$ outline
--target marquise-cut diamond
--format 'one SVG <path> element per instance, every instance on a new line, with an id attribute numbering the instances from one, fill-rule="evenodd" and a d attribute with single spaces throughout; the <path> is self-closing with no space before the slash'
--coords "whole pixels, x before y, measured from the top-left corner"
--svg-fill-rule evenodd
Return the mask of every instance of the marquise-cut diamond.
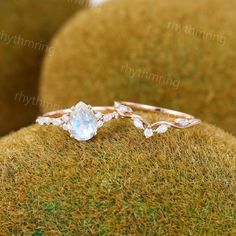
<path id="1" fill-rule="evenodd" d="M 84 103 L 80 101 L 75 107 L 74 111 L 71 112 L 70 118 L 71 126 L 69 131 L 72 136 L 79 141 L 85 141 L 90 139 L 96 135 L 97 131 L 97 120 L 94 113 L 91 108 Z"/>
<path id="2" fill-rule="evenodd" d="M 97 119 L 101 119 L 103 115 L 101 112 L 96 112 L 95 116 Z"/>
<path id="3" fill-rule="evenodd" d="M 118 111 L 122 113 L 132 113 L 133 111 L 131 108 L 124 105 L 119 105 L 117 108 Z"/>
<path id="4" fill-rule="evenodd" d="M 150 128 L 148 128 L 144 130 L 144 134 L 146 138 L 149 138 L 153 136 L 153 130 Z"/>
<path id="5" fill-rule="evenodd" d="M 184 127 L 184 126 L 188 126 L 190 123 L 191 122 L 187 119 L 183 118 L 178 118 L 175 120 L 175 124 L 176 123 Z"/>
<path id="6" fill-rule="evenodd" d="M 63 123 L 64 122 L 68 122 L 69 120 L 69 116 L 67 115 L 63 115 L 62 118 Z"/>
<path id="7" fill-rule="evenodd" d="M 103 116 L 103 120 L 106 122 L 107 122 L 113 119 L 114 116 L 112 112 L 111 114 L 106 114 Z"/>
<path id="8" fill-rule="evenodd" d="M 44 123 L 42 119 L 41 118 L 37 118 L 36 123 L 40 125 L 43 125 Z"/>
<path id="9" fill-rule="evenodd" d="M 46 117 L 40 117 L 35 121 L 40 125 L 49 125 L 50 123 L 50 118 Z"/>
<path id="10" fill-rule="evenodd" d="M 143 123 L 140 119 L 136 118 L 133 119 L 133 120 L 135 127 L 139 129 L 143 129 L 144 128 Z"/>
<path id="11" fill-rule="evenodd" d="M 52 125 L 58 126 L 62 124 L 62 120 L 59 118 L 54 118 L 44 117 L 40 117 L 36 120 L 36 124 L 37 123 L 41 125 L 47 125 L 54 124 Z"/>
<path id="12" fill-rule="evenodd" d="M 60 118 L 55 118 L 51 120 L 51 123 L 56 126 L 57 126 L 61 125 L 62 121 Z"/>
<path id="13" fill-rule="evenodd" d="M 160 125 L 156 130 L 156 132 L 160 134 L 163 133 L 164 133 L 168 130 L 169 126 L 167 125 Z"/>

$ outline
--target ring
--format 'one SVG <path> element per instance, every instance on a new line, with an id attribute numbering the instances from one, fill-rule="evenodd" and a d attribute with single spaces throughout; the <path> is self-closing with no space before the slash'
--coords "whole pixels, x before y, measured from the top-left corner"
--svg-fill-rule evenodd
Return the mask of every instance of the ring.
<path id="1" fill-rule="evenodd" d="M 166 132 L 170 128 L 175 128 L 180 129 L 189 128 L 196 125 L 201 123 L 201 120 L 197 119 L 194 117 L 188 114 L 164 108 L 142 104 L 122 101 L 123 102 L 114 102 L 114 106 L 94 106 L 88 105 L 83 102 L 80 102 L 74 106 L 68 109 L 53 111 L 45 114 L 37 118 L 36 123 L 43 125 L 50 125 L 50 124 L 61 127 L 63 129 L 69 132 L 70 136 L 74 138 L 79 141 L 86 141 L 91 139 L 97 134 L 97 130 L 103 126 L 107 122 L 113 119 L 123 118 L 127 118 L 132 120 L 134 125 L 136 128 L 144 130 L 144 134 L 147 139 L 154 135 L 155 132 L 160 134 Z M 161 113 L 169 115 L 173 120 L 163 120 L 152 123 L 148 121 L 143 117 L 135 113 L 134 110 L 139 110 L 145 112 L 150 112 Z"/>

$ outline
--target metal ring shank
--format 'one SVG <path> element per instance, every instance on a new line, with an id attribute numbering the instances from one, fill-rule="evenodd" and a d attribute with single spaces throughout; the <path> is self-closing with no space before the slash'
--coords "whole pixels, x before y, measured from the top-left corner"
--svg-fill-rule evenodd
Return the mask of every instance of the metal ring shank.
<path id="1" fill-rule="evenodd" d="M 160 112 L 162 113 L 171 115 L 176 116 L 183 117 L 189 119 L 195 118 L 194 117 L 188 114 L 181 112 L 165 108 L 154 106 L 148 105 L 137 103 L 122 101 L 121 100 L 120 104 L 131 107 L 131 108 L 144 111 L 156 112 Z"/>
<path id="2" fill-rule="evenodd" d="M 127 106 L 133 109 L 145 111 L 154 112 L 158 112 L 175 116 L 179 117 L 183 117 L 189 119 L 193 119 L 194 117 L 188 114 L 181 112 L 165 108 L 154 106 L 137 103 L 124 101 L 120 101 L 122 102 L 117 102 L 123 105 Z M 60 117 L 71 112 L 71 109 L 65 109 L 61 110 L 58 110 L 49 112 L 43 115 L 43 117 L 49 117 L 51 118 Z M 96 106 L 91 108 L 94 109 L 92 110 L 99 112 L 112 112 L 116 111 L 116 108 L 112 106 Z"/>
<path id="3" fill-rule="evenodd" d="M 71 112 L 71 108 L 67 109 L 65 109 L 53 111 L 49 112 L 44 114 L 43 117 L 57 118 L 62 116 L 66 114 L 69 114 Z M 95 106 L 97 107 L 92 107 L 93 110 L 99 112 L 112 112 L 116 110 L 114 107 L 110 106 Z"/>
<path id="4" fill-rule="evenodd" d="M 166 132 L 170 127 L 181 129 L 188 128 L 201 123 L 201 120 L 197 119 L 191 115 L 181 112 L 165 108 L 148 105 L 137 103 L 122 101 L 118 102 L 114 102 L 114 106 L 97 106 L 93 107 L 82 102 L 78 103 L 75 107 L 72 107 L 68 109 L 58 110 L 47 113 L 37 119 L 36 122 L 42 125 L 44 124 L 48 125 L 51 124 L 59 126 L 66 130 L 70 132 L 72 131 L 72 124 L 76 118 L 77 114 L 78 114 L 82 117 L 78 118 L 83 120 L 82 115 L 83 117 L 84 112 L 87 116 L 91 116 L 96 122 L 94 130 L 103 126 L 104 123 L 109 121 L 113 119 L 123 118 L 127 118 L 132 120 L 136 128 L 144 130 L 144 134 L 147 138 L 153 136 L 153 132 L 162 133 Z M 155 123 L 151 123 L 143 117 L 135 112 L 134 110 L 138 110 L 150 112 L 161 113 L 166 114 L 172 116 L 178 117 L 175 119 L 163 120 L 156 121 Z M 71 132 L 72 137 L 74 135 Z M 81 138 L 80 140 L 85 140 Z M 91 114 L 91 110 L 93 111 Z"/>

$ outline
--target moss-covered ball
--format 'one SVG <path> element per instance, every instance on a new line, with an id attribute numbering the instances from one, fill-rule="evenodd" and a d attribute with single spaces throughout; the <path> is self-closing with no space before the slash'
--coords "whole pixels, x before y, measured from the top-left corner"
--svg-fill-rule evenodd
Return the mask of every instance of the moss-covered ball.
<path id="1" fill-rule="evenodd" d="M 41 126 L 35 125 L 21 130 L 0 140 L 0 171 L 1 175 L 0 188 L 0 235 L 134 235 L 235 235 L 235 221 L 236 198 L 235 194 L 236 152 L 236 139 L 232 136 L 219 129 L 207 124 L 202 124 L 186 130 L 169 130 L 166 134 L 156 135 L 149 139 L 144 138 L 142 131 L 136 129 L 129 120 L 114 120 L 100 129 L 96 137 L 87 142 L 77 142 L 61 129 L 53 126 Z"/>
<path id="2" fill-rule="evenodd" d="M 100 7 L 100 12 L 92 9 L 76 16 L 60 32 L 54 40 L 52 46 L 59 49 L 55 57 L 46 57 L 42 76 L 41 91 L 42 98 L 53 104 L 61 104 L 65 106 L 71 106 L 80 100 L 96 105 L 109 104 L 115 100 L 128 100 L 169 107 L 191 113 L 211 123 L 216 124 L 232 133 L 236 133 L 236 78 L 235 64 L 236 58 L 236 20 L 234 10 L 236 6 L 234 0 L 230 0 L 223 3 L 219 0 L 181 1 L 165 0 L 134 0 L 130 1 L 124 0 L 113 0 Z M 44 105 L 43 110 L 47 111 L 51 108 Z"/>
<path id="3" fill-rule="evenodd" d="M 52 36 L 64 22 L 67 19 L 75 12 L 86 4 L 86 0 L 77 2 L 62 0 L 41 0 L 37 1 L 27 0 L 13 0 L 9 1 L 0 1 L 0 90 L 0 108 L 1 112 L 0 119 L 0 135 L 30 123 L 36 115 L 39 109 L 41 103 L 38 97 L 38 80 L 40 72 L 40 68 L 43 55 L 47 53 L 49 57 L 55 56 L 58 52 L 49 43 Z"/>

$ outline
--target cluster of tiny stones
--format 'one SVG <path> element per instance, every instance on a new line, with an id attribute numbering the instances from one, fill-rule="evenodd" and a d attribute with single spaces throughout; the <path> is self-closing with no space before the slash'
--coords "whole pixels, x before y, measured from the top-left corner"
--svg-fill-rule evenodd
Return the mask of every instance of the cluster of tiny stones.
<path id="1" fill-rule="evenodd" d="M 114 111 L 114 112 L 108 114 L 104 114 L 100 112 L 93 111 L 92 107 L 82 102 L 80 102 L 75 106 L 71 108 L 71 112 L 68 114 L 66 114 L 61 117 L 57 118 L 43 117 L 44 116 L 37 118 L 36 122 L 41 125 L 48 125 L 52 124 L 53 125 L 58 126 L 69 132 L 71 136 L 80 141 L 85 141 L 90 139 L 97 134 L 97 129 L 102 127 L 105 123 L 113 119 L 117 119 L 119 118 L 119 114 L 118 113 Z"/>
<path id="2" fill-rule="evenodd" d="M 68 115 L 66 114 L 59 118 L 41 117 L 37 117 L 39 118 L 35 121 L 40 125 L 50 125 L 59 126 L 65 130 L 67 131 L 71 129 L 70 115 Z M 108 114 L 104 114 L 100 112 L 95 112 L 95 116 L 97 119 L 97 128 L 101 128 L 104 124 L 105 123 L 113 119 L 113 118 L 118 119 L 119 117 L 118 113 L 116 112 L 110 113 Z"/>
<path id="3" fill-rule="evenodd" d="M 145 120 L 140 116 L 136 115 L 130 107 L 120 104 L 119 103 L 115 105 L 115 111 L 111 113 L 105 114 L 93 110 L 91 106 L 81 102 L 75 106 L 71 108 L 71 112 L 62 116 L 58 118 L 40 117 L 35 121 L 41 125 L 49 125 L 51 124 L 62 128 L 70 133 L 71 137 L 73 137 L 79 141 L 85 141 L 90 139 L 96 135 L 97 129 L 102 127 L 105 123 L 113 119 L 124 118 L 131 118 L 135 127 L 144 130 L 144 134 L 146 138 L 150 138 L 156 133 L 161 134 L 166 132 L 172 126 L 177 126 L 181 128 L 184 128 L 189 126 L 193 120 L 184 118 L 178 118 L 173 122 L 166 122 L 164 121 L 151 124 Z"/>

